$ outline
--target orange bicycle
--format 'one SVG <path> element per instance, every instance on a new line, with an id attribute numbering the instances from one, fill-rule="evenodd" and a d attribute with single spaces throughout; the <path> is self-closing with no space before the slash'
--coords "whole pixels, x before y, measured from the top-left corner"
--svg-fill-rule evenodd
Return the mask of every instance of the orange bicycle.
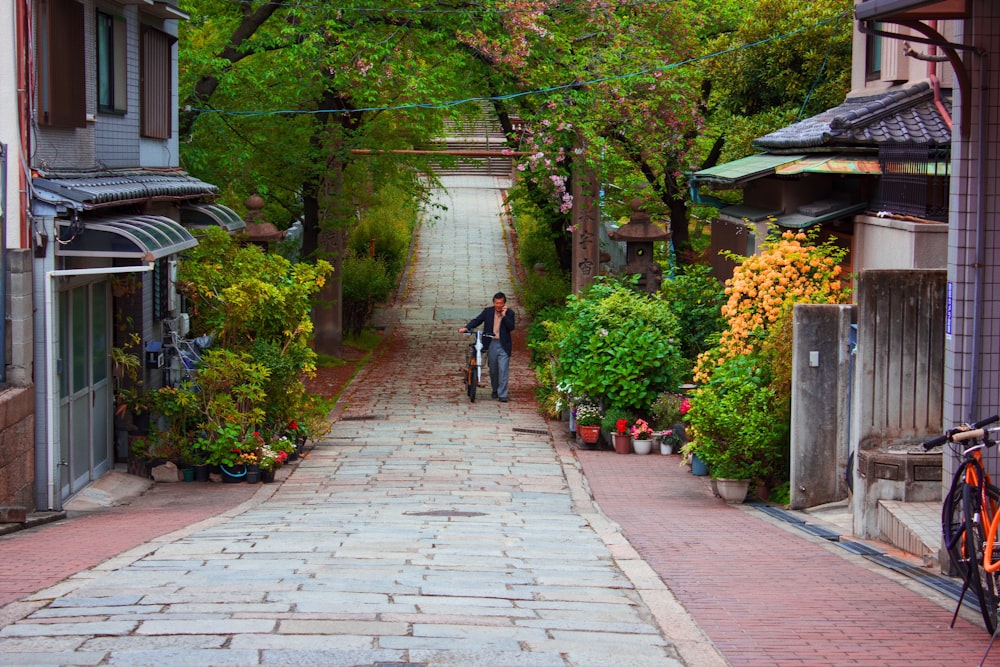
<path id="1" fill-rule="evenodd" d="M 970 589 L 978 599 L 980 610 L 988 632 L 995 637 L 998 626 L 998 592 L 1000 588 L 1000 550 L 996 545 L 997 532 L 1000 527 L 1000 489 L 993 484 L 983 465 L 982 452 L 996 444 L 993 438 L 994 431 L 985 429 L 989 425 L 1000 420 L 1000 416 L 995 415 L 971 425 L 956 427 L 922 445 L 928 450 L 947 442 L 961 459 L 943 503 L 942 512 L 942 538 L 952 564 L 964 582 L 958 605 L 952 619 L 953 626 L 966 592 Z"/>

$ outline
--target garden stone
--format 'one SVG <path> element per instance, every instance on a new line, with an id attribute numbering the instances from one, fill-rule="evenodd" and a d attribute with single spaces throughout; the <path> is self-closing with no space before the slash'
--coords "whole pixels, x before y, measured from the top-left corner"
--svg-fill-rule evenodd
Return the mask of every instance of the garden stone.
<path id="1" fill-rule="evenodd" d="M 157 482 L 180 482 L 180 475 L 178 467 L 173 462 L 167 462 L 163 464 L 155 467 L 151 471 L 152 479 Z"/>

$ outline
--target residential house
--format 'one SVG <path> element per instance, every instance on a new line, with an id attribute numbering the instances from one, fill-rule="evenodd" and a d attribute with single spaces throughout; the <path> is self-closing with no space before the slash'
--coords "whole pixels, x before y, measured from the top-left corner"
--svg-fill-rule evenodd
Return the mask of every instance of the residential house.
<path id="1" fill-rule="evenodd" d="M 31 75 L 27 83 L 26 112 L 31 124 L 22 152 L 31 169 L 27 184 L 30 198 L 23 245 L 31 250 L 30 270 L 35 301 L 33 329 L 34 411 L 34 508 L 53 510 L 128 456 L 128 426 L 113 419 L 116 380 L 109 358 L 113 346 L 143 358 L 142 382 L 147 389 L 163 386 L 171 350 L 185 334 L 184 321 L 173 286 L 177 258 L 198 241 L 181 223 L 182 217 L 224 217 L 226 226 L 237 226 L 232 211 L 211 202 L 218 187 L 192 177 L 178 167 L 176 38 L 178 21 L 187 19 L 175 0 L 35 0 L 17 5 L 29 36 L 31 48 L 25 51 Z"/>
<path id="2" fill-rule="evenodd" d="M 770 222 L 792 229 L 818 225 L 850 249 L 849 269 L 859 275 L 875 275 L 874 269 L 939 270 L 941 286 L 910 302 L 934 301 L 922 326 L 900 327 L 900 342 L 925 351 L 908 357 L 924 374 L 915 379 L 891 368 L 877 387 L 869 370 L 886 364 L 887 347 L 876 345 L 864 321 L 858 322 L 858 335 L 869 363 L 838 391 L 854 395 L 843 445 L 853 456 L 838 458 L 854 486 L 875 484 L 867 472 L 885 473 L 890 467 L 911 468 L 916 455 L 905 461 L 875 461 L 877 469 L 858 469 L 859 459 L 873 442 L 916 440 L 950 425 L 1000 411 L 1000 308 L 997 287 L 1000 272 L 991 261 L 1000 240 L 995 214 L 1000 177 L 994 175 L 1000 128 L 995 77 L 1000 31 L 1000 7 L 986 0 L 868 0 L 857 2 L 851 91 L 842 105 L 758 139 L 754 144 L 762 153 L 690 175 L 694 197 L 707 202 L 706 187 L 742 188 L 742 203 L 731 207 L 722 203 L 712 231 L 714 248 L 752 254 L 756 236 Z M 881 424 L 859 397 L 881 402 L 912 401 L 910 416 L 923 413 L 908 424 Z M 877 537 L 863 489 L 854 488 L 855 533 L 865 537 Z M 906 492 L 913 480 L 900 479 L 897 488 L 877 488 L 871 499 Z M 943 479 L 948 481 L 954 460 L 943 457 Z M 715 274 L 725 278 L 732 268 L 719 262 Z"/>

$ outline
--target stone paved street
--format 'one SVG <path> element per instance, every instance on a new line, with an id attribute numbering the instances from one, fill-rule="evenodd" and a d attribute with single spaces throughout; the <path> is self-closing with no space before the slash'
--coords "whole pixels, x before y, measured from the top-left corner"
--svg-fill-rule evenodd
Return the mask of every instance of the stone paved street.
<path id="1" fill-rule="evenodd" d="M 554 450 L 546 422 L 532 404 L 526 351 L 517 349 L 513 358 L 511 402 L 490 401 L 488 386 L 472 404 L 465 396 L 459 373 L 465 338 L 456 329 L 487 305 L 496 290 L 514 293 L 500 212 L 500 182 L 480 177 L 451 177 L 444 216 L 423 226 L 414 263 L 383 356 L 357 379 L 341 401 L 336 425 L 272 496 L 241 513 L 185 533 L 133 558 L 126 554 L 30 597 L 51 602 L 0 631 L 0 664 L 234 664 L 372 665 L 378 663 L 418 663 L 432 665 L 636 665 L 725 664 L 669 593 L 591 503 L 567 451 Z M 677 640 L 661 632 L 669 624 Z"/>
<path id="2" fill-rule="evenodd" d="M 852 540 L 825 539 L 751 505 L 729 506 L 713 496 L 707 478 L 692 476 L 675 456 L 636 456 L 573 448 L 565 424 L 546 421 L 537 413 L 524 340 L 515 340 L 510 403 L 490 401 L 488 385 L 474 404 L 466 398 L 459 373 L 466 338 L 456 331 L 487 305 L 495 291 L 514 292 L 502 215 L 502 181 L 487 177 L 447 177 L 441 218 L 424 222 L 400 299 L 379 317 L 388 325 L 388 344 L 349 386 L 335 412 L 333 430 L 302 461 L 279 471 L 279 485 L 160 484 L 130 505 L 0 537 L 0 665 L 307 665 L 367 667 L 466 666 L 656 667 L 950 666 L 978 664 L 989 639 L 976 612 L 966 607 L 952 630 L 948 628 L 955 602 L 930 586 L 899 574 L 848 548 Z M 985 664 L 1000 665 L 1000 647 Z M 815 524 L 814 514 L 792 519 Z"/>

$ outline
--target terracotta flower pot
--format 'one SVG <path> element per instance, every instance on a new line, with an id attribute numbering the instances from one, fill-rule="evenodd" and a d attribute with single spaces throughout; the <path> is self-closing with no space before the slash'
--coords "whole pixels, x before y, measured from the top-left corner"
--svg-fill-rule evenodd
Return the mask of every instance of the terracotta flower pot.
<path id="1" fill-rule="evenodd" d="M 591 444 L 596 444 L 600 436 L 600 426 L 587 426 L 577 425 L 577 431 L 584 443 Z"/>
<path id="2" fill-rule="evenodd" d="M 613 436 L 615 452 L 619 454 L 627 454 L 631 453 L 632 440 L 630 435 L 615 433 Z"/>

